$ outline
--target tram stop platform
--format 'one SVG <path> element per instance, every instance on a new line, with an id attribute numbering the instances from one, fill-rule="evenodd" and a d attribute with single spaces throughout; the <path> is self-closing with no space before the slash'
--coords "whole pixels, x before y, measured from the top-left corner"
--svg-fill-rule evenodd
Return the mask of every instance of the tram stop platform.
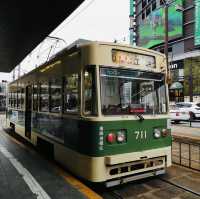
<path id="1" fill-rule="evenodd" d="M 176 125 L 172 125 L 172 135 L 173 139 L 172 146 L 172 162 L 179 165 L 195 170 L 200 171 L 200 127 L 189 127 L 187 123 L 183 123 L 183 124 Z"/>
<path id="2" fill-rule="evenodd" d="M 190 127 L 188 123 L 176 125 L 172 125 L 172 135 L 174 139 L 177 139 L 182 140 L 188 142 L 188 141 L 193 143 L 200 144 L 200 127 Z"/>
<path id="3" fill-rule="evenodd" d="M 20 199 L 69 199 L 101 198 L 98 195 L 80 182 L 71 175 L 62 170 L 58 167 L 46 159 L 45 159 L 32 149 L 27 148 L 26 146 L 20 142 L 16 141 L 13 137 L 9 136 L 3 129 L 0 121 L 0 199 L 12 199 L 10 198 Z"/>

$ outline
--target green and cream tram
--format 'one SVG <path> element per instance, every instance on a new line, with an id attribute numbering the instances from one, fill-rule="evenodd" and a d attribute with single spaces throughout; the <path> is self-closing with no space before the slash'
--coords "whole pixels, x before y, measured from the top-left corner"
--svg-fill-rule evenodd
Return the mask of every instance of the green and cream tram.
<path id="1" fill-rule="evenodd" d="M 53 155 L 56 161 L 64 165 L 76 175 L 93 182 L 106 182 L 107 186 L 111 186 L 142 178 L 163 174 L 167 167 L 171 165 L 171 136 L 168 115 L 168 97 L 166 79 L 167 70 L 165 56 L 152 50 L 113 43 L 89 42 L 84 44 L 78 43 L 57 53 L 52 59 L 9 85 L 9 106 L 7 112 L 7 124 L 23 137 L 35 145 L 45 146 Z"/>

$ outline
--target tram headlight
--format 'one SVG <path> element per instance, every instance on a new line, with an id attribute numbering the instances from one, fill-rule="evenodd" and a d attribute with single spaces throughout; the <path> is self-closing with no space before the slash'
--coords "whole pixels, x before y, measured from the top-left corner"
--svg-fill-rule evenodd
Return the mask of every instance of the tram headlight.
<path id="1" fill-rule="evenodd" d="M 162 136 L 164 137 L 168 137 L 166 136 L 170 135 L 170 130 L 168 129 L 162 129 Z"/>
<path id="2" fill-rule="evenodd" d="M 154 137 L 156 138 L 160 138 L 161 136 L 161 131 L 158 129 L 154 129 Z"/>
<path id="3" fill-rule="evenodd" d="M 119 131 L 117 134 L 117 142 L 121 143 L 126 141 L 126 136 L 124 131 Z"/>
<path id="4" fill-rule="evenodd" d="M 113 133 L 109 133 L 106 138 L 107 142 L 111 144 L 115 142 L 116 140 L 116 135 Z"/>

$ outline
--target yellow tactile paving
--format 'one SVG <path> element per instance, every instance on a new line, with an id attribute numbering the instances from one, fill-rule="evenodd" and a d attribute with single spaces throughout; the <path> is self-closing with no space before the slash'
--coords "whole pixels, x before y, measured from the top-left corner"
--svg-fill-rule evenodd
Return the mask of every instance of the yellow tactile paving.
<path id="1" fill-rule="evenodd" d="M 76 189 L 79 191 L 89 199 L 101 199 L 103 198 L 88 187 L 74 177 L 68 173 L 51 162 L 50 163 L 55 169 L 60 176 L 61 176 L 70 184 Z M 17 144 L 21 147 L 22 147 L 32 152 L 34 152 L 34 151 L 25 145 L 14 138 L 5 133 L 2 134 L 6 136 L 11 140 Z"/>

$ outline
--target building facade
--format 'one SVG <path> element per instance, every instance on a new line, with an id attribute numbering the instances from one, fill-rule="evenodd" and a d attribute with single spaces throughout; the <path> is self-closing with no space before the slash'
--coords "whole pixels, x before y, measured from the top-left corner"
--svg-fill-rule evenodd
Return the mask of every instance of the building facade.
<path id="1" fill-rule="evenodd" d="M 185 101 L 200 101 L 200 29 L 200 0 L 177 0 L 168 2 L 168 57 L 172 80 L 171 84 L 169 87 L 170 101 L 174 102 Z M 165 0 L 130 0 L 130 43 L 140 46 L 153 49 L 164 53 L 165 24 L 164 8 Z"/>

